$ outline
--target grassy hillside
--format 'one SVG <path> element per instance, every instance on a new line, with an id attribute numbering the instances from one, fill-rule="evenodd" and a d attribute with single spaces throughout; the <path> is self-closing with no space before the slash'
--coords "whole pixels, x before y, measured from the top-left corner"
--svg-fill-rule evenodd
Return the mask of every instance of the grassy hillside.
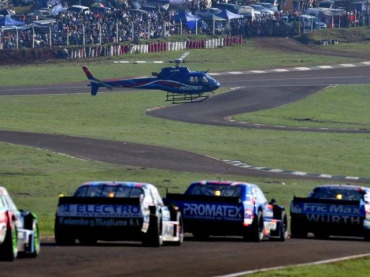
<path id="1" fill-rule="evenodd" d="M 310 32 L 308 32 L 302 35 L 297 37 L 298 40 L 304 43 L 308 43 L 315 44 L 322 40 L 336 40 L 340 43 L 344 43 L 363 42 L 370 40 L 370 28 L 365 26 L 365 27 L 342 28 L 328 29 L 317 30 Z"/>

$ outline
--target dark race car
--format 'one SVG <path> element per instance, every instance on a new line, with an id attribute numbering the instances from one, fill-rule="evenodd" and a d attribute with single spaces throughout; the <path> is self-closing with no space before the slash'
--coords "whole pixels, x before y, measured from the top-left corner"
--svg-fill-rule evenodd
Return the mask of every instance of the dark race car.
<path id="1" fill-rule="evenodd" d="M 287 216 L 285 212 L 285 208 L 276 204 L 274 200 L 269 203 L 265 197 L 262 191 L 257 185 L 249 183 L 229 181 L 199 181 L 191 184 L 184 194 L 167 193 L 165 201 L 168 205 L 175 205 L 180 208 L 184 221 L 184 226 L 185 232 L 192 233 L 194 237 L 201 239 L 205 239 L 211 236 L 243 236 L 245 240 L 258 242 L 265 238 L 273 239 L 283 241 L 287 238 L 288 233 Z"/>
<path id="2" fill-rule="evenodd" d="M 40 243 L 37 216 L 33 213 L 29 211 L 18 210 L 12 199 L 4 187 L 0 187 L 0 259 L 5 260 L 12 261 L 17 258 L 18 254 L 23 254 L 23 256 L 35 257 L 39 254 L 40 248 Z"/>
<path id="3" fill-rule="evenodd" d="M 361 236 L 370 241 L 370 188 L 351 185 L 322 185 L 314 188 L 307 198 L 294 197 L 291 203 L 291 236 L 294 238 L 306 238 L 309 233 L 313 233 L 316 238 L 329 238 L 330 235 L 345 236 Z"/>
<path id="4" fill-rule="evenodd" d="M 55 240 L 58 245 L 74 244 L 76 240 L 83 244 L 95 244 L 98 240 L 113 241 L 126 240 L 141 241 L 144 245 L 158 247 L 165 243 L 177 245 L 181 245 L 183 241 L 183 228 L 181 214 L 179 210 L 175 207 L 169 207 L 165 206 L 156 187 L 147 183 L 102 181 L 86 183 L 80 186 L 71 197 L 60 196 L 55 219 Z"/>

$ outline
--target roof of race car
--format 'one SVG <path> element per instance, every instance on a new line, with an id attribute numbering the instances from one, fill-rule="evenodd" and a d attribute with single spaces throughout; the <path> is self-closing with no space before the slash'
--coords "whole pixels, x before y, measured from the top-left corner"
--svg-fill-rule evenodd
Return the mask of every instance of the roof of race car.
<path id="1" fill-rule="evenodd" d="M 321 185 L 314 188 L 313 190 L 321 188 L 333 189 L 337 189 L 339 188 L 345 190 L 362 190 L 370 193 L 370 188 L 362 186 L 355 185 L 341 184 L 327 184 L 325 185 Z"/>
<path id="2" fill-rule="evenodd" d="M 243 185 L 244 186 L 257 186 L 257 185 L 250 183 L 235 181 L 217 180 L 203 180 L 201 181 L 194 182 L 190 185 L 196 184 L 205 185 L 209 184 L 213 184 L 229 186 Z"/>
<path id="3" fill-rule="evenodd" d="M 0 195 L 8 195 L 8 193 L 5 187 L 0 187 Z"/>
<path id="4" fill-rule="evenodd" d="M 87 182 L 82 184 L 80 187 L 85 186 L 96 186 L 101 185 L 114 186 L 118 186 L 135 187 L 144 187 L 153 186 L 153 185 L 148 183 L 144 183 L 128 181 L 94 181 L 90 182 Z"/>

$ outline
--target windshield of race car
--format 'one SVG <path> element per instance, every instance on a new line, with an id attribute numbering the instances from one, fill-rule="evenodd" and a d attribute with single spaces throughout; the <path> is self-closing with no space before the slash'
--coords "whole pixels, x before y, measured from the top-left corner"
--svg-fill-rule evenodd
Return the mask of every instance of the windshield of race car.
<path id="1" fill-rule="evenodd" d="M 322 199 L 330 199 L 345 200 L 349 200 L 356 201 L 363 200 L 368 203 L 368 197 L 365 197 L 365 193 L 363 190 L 357 189 L 352 189 L 337 187 L 339 188 L 333 187 L 319 187 L 317 188 L 316 188 L 310 193 L 309 198 Z"/>
<path id="2" fill-rule="evenodd" d="M 6 207 L 5 202 L 4 203 L 5 199 L 4 201 L 3 198 L 0 194 L 0 208 Z"/>
<path id="3" fill-rule="evenodd" d="M 82 186 L 78 188 L 74 195 L 74 196 L 79 197 L 110 197 L 121 198 L 125 197 L 130 198 L 139 198 L 142 193 L 143 195 L 143 191 L 141 188 L 137 187 L 131 187 L 122 185 L 116 186 L 107 185 L 103 184 L 98 184 L 100 185 L 88 186 Z"/>
<path id="4" fill-rule="evenodd" d="M 229 186 L 217 184 L 194 184 L 187 192 L 188 195 L 201 195 L 214 196 L 235 197 L 241 197 L 241 187 L 239 186 Z"/>

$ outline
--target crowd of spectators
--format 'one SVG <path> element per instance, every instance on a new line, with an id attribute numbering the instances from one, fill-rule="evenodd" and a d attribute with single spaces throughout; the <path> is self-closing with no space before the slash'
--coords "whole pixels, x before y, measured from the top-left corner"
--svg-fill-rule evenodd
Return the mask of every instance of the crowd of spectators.
<path id="1" fill-rule="evenodd" d="M 258 16 L 253 20 L 249 18 L 235 19 L 228 21 L 217 21 L 215 25 L 211 22 L 201 21 L 196 31 L 188 29 L 186 24 L 175 19 L 176 9 L 169 8 L 165 9 L 159 5 L 157 9 L 146 11 L 138 10 L 128 3 L 116 9 L 104 9 L 86 14 L 82 13 L 62 12 L 57 15 L 53 23 L 45 27 L 39 27 L 35 25 L 15 30 L 2 30 L 0 34 L 0 43 L 2 49 L 19 48 L 76 45 L 88 45 L 114 43 L 129 41 L 137 42 L 143 39 L 154 39 L 182 33 L 195 33 L 220 34 L 249 36 L 258 35 L 293 35 L 299 29 L 298 18 L 299 12 L 289 13 L 279 11 L 274 14 L 263 14 Z M 193 11 L 207 8 L 207 2 L 203 0 L 188 8 Z M 27 20 L 26 17 L 20 17 L 21 20 Z"/>

